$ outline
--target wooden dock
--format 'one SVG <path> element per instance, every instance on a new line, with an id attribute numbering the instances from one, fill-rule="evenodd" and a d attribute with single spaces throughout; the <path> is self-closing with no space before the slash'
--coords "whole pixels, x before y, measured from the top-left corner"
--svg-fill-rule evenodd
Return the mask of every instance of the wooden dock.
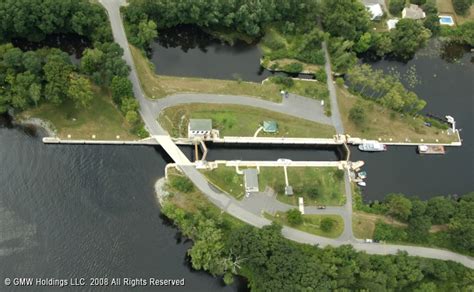
<path id="1" fill-rule="evenodd" d="M 418 153 L 421 154 L 436 154 L 438 155 L 445 154 L 445 149 L 443 145 L 419 145 L 418 148 Z"/>

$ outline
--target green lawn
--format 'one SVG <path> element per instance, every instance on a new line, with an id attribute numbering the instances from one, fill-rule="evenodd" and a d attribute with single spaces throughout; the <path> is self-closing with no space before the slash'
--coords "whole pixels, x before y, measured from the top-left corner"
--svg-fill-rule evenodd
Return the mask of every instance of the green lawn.
<path id="1" fill-rule="evenodd" d="M 287 115 L 257 108 L 237 105 L 211 104 L 188 104 L 167 108 L 161 113 L 159 118 L 159 122 L 173 137 L 187 137 L 187 126 L 190 118 L 210 118 L 213 122 L 213 128 L 218 129 L 221 137 L 226 136 L 253 136 L 264 120 L 273 120 L 277 121 L 279 127 L 279 131 L 273 134 L 265 133 L 261 131 L 258 136 L 265 137 L 332 137 L 335 133 L 334 128 L 330 126 L 317 123 Z"/>
<path id="2" fill-rule="evenodd" d="M 288 167 L 288 177 L 289 183 L 293 188 L 294 196 L 286 196 L 284 193 L 285 182 L 284 173 L 284 169 L 280 167 L 264 167 L 260 168 L 259 183 L 261 189 L 265 188 L 265 186 L 269 186 L 277 192 L 277 199 L 285 203 L 293 205 L 298 205 L 298 197 L 303 197 L 305 205 L 343 205 L 345 202 L 343 171 L 333 168 L 297 167 Z"/>
<path id="3" fill-rule="evenodd" d="M 45 103 L 36 108 L 32 108 L 19 114 L 19 119 L 26 119 L 30 117 L 39 118 L 50 122 L 57 131 L 57 135 L 61 138 L 66 138 L 70 134 L 72 139 L 91 139 L 92 135 L 96 135 L 96 139 L 115 140 L 117 135 L 123 140 L 135 140 L 139 138 L 133 134 L 130 127 L 125 120 L 124 117 L 113 103 L 109 92 L 105 90 L 94 87 L 95 96 L 90 107 L 86 109 L 80 108 L 76 108 L 71 100 L 65 100 L 61 105 L 54 105 L 50 103 Z"/>
<path id="4" fill-rule="evenodd" d="M 211 183 L 221 190 L 233 196 L 237 199 L 241 199 L 245 196 L 244 187 L 243 175 L 237 174 L 234 167 L 229 167 L 221 166 L 217 168 L 212 170 L 203 170 L 202 172 Z"/>
<path id="5" fill-rule="evenodd" d="M 416 142 L 437 143 L 449 143 L 458 140 L 456 135 L 447 135 L 447 131 L 440 130 L 434 127 L 428 127 L 424 126 L 424 121 L 420 118 L 415 118 L 408 116 L 402 116 L 398 113 L 383 107 L 375 102 L 358 97 L 350 93 L 347 89 L 342 86 L 336 86 L 337 96 L 341 117 L 346 133 L 354 137 L 377 140 L 381 137 L 381 141 L 406 142 L 407 139 L 412 142 Z M 366 120 L 365 125 L 359 126 L 349 119 L 349 111 L 356 103 L 360 103 L 364 107 L 366 114 Z"/>
<path id="6" fill-rule="evenodd" d="M 344 224 L 342 216 L 337 215 L 303 215 L 303 223 L 295 226 L 288 223 L 285 212 L 278 212 L 273 216 L 265 212 L 264 216 L 268 219 L 274 221 L 283 225 L 286 225 L 299 230 L 312 234 L 331 238 L 335 238 L 339 237 L 342 233 L 344 228 Z M 320 227 L 320 222 L 325 218 L 330 218 L 334 223 L 334 227 L 328 232 L 323 231 Z"/>

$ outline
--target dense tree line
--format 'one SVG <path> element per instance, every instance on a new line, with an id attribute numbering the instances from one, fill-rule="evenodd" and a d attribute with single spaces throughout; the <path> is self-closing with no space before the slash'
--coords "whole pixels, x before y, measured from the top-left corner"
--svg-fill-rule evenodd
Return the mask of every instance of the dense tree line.
<path id="1" fill-rule="evenodd" d="M 405 88 L 397 78 L 391 75 L 384 75 L 381 70 L 374 70 L 367 64 L 359 66 L 354 66 L 347 71 L 347 79 L 350 90 L 360 95 L 365 98 L 374 100 L 386 107 L 396 111 L 411 114 L 415 114 L 422 110 L 425 106 L 426 102 L 418 97 L 415 93 L 407 90 Z"/>
<path id="2" fill-rule="evenodd" d="M 474 254 L 474 214 L 472 211 L 474 207 L 474 193 L 464 195 L 460 199 L 455 199 L 442 196 L 437 196 L 425 201 L 411 197 L 407 197 L 402 194 L 389 194 L 384 201 L 375 203 L 370 206 L 364 206 L 362 209 L 366 211 L 379 213 L 391 216 L 403 222 L 407 223 L 407 228 L 401 229 L 381 222 L 377 224 L 374 237 L 379 240 L 400 241 L 406 241 L 423 244 L 430 243 L 430 238 L 439 241 L 443 244 L 458 251 L 470 254 Z M 447 225 L 447 231 L 430 234 L 429 231 L 432 225 L 443 225 Z"/>
<path id="3" fill-rule="evenodd" d="M 217 212 L 212 212 L 208 209 L 201 209 L 191 213 L 177 207 L 170 203 L 165 203 L 161 211 L 178 226 L 185 236 L 191 237 L 194 241 L 194 245 L 188 252 L 194 268 L 206 270 L 214 275 L 224 275 L 224 282 L 231 283 L 233 274 L 241 274 L 248 278 L 251 289 L 257 291 L 325 291 L 348 290 L 383 291 L 439 291 L 471 289 L 473 272 L 456 263 L 407 256 L 405 253 L 387 256 L 370 255 L 355 251 L 350 246 L 319 248 L 314 246 L 298 244 L 284 238 L 281 234 L 281 227 L 275 224 L 258 229 L 244 224 L 235 225 Z"/>
<path id="4" fill-rule="evenodd" d="M 181 24 L 193 24 L 202 27 L 219 28 L 217 27 L 229 28 L 250 36 L 261 36 L 264 25 L 273 22 L 283 20 L 290 24 L 296 21 L 298 17 L 306 15 L 313 7 L 315 2 L 308 0 L 293 0 L 285 1 L 263 0 L 259 1 L 243 0 L 227 0 L 223 1 L 217 0 L 186 0 L 182 1 L 166 0 L 132 0 L 129 5 L 125 10 L 125 18 L 129 25 L 130 35 L 135 36 L 139 34 L 140 26 L 151 20 L 156 24 L 158 29 L 171 27 Z M 140 41 L 136 38 L 133 38 L 134 43 L 140 45 Z"/>
<path id="5" fill-rule="evenodd" d="M 63 33 L 73 33 L 90 38 L 93 41 L 111 41 L 112 37 L 106 14 L 101 6 L 92 4 L 87 0 L 2 0 L 0 3 L 0 42 L 4 41 L 8 41 L 14 38 L 22 38 L 34 41 L 42 41 L 48 34 Z"/>

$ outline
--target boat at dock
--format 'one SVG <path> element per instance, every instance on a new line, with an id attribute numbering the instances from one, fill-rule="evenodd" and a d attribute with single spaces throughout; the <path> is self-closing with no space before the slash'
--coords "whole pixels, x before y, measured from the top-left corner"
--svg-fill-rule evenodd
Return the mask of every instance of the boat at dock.
<path id="1" fill-rule="evenodd" d="M 419 154 L 445 154 L 445 149 L 443 145 L 419 145 L 417 150 Z"/>
<path id="2" fill-rule="evenodd" d="M 362 151 L 371 152 L 379 152 L 386 151 L 387 149 L 386 145 L 378 142 L 379 141 L 364 141 L 363 143 L 358 146 L 358 149 Z"/>
<path id="3" fill-rule="evenodd" d="M 367 173 L 364 171 L 362 171 L 358 173 L 358 177 L 362 179 L 365 179 L 367 177 Z"/>
<path id="4" fill-rule="evenodd" d="M 356 183 L 360 186 L 366 187 L 364 186 L 366 186 L 366 182 L 362 181 L 360 181 Z"/>

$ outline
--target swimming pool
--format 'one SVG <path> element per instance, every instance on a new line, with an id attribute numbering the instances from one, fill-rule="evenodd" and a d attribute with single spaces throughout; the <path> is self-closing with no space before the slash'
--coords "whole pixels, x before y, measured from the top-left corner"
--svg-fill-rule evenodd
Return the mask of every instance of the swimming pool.
<path id="1" fill-rule="evenodd" d="M 450 16 L 444 15 L 440 15 L 439 17 L 439 21 L 441 25 L 447 25 L 452 26 L 454 25 L 454 21 L 452 17 Z"/>

